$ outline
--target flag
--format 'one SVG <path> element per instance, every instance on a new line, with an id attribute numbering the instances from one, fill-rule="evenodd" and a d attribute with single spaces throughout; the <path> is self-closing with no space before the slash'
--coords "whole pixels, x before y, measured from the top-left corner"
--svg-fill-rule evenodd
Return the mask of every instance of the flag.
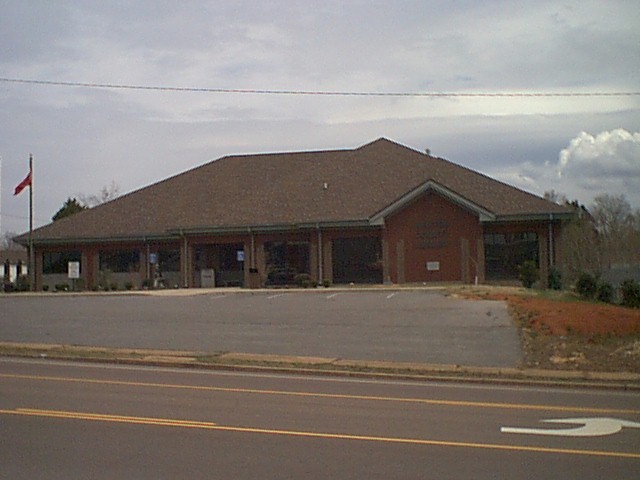
<path id="1" fill-rule="evenodd" d="M 17 195 L 22 192 L 22 190 L 28 186 L 31 186 L 32 182 L 32 176 L 31 171 L 30 171 L 23 181 L 18 184 L 15 188 L 14 192 L 14 196 Z"/>

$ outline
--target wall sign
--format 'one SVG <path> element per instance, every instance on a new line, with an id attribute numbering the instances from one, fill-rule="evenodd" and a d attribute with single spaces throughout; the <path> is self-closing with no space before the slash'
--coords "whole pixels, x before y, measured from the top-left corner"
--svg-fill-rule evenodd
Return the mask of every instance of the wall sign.
<path id="1" fill-rule="evenodd" d="M 440 262 L 438 261 L 429 261 L 431 262 L 427 262 L 426 266 L 428 271 L 439 271 L 440 269 Z"/>
<path id="2" fill-rule="evenodd" d="M 445 220 L 434 220 L 436 221 L 422 222 L 417 225 L 417 243 L 419 248 L 426 249 L 431 249 L 444 248 L 448 246 L 449 228 L 449 223 Z"/>

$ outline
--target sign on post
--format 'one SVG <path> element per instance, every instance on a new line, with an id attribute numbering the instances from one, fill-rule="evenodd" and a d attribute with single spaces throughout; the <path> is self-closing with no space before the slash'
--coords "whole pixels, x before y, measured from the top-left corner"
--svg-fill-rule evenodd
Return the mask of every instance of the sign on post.
<path id="1" fill-rule="evenodd" d="M 79 279 L 80 277 L 80 262 L 78 261 L 69 261 L 68 264 L 68 278 L 71 279 Z"/>

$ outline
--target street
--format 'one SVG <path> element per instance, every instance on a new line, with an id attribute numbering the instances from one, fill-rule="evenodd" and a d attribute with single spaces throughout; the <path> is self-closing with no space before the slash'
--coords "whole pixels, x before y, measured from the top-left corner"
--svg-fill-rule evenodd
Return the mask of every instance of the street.
<path id="1" fill-rule="evenodd" d="M 134 478 L 138 479 L 179 478 L 429 478 L 440 479 L 525 478 L 636 479 L 640 471 L 640 428 L 633 427 L 640 419 L 640 394 L 633 392 L 468 385 L 461 383 L 423 383 L 362 380 L 133 367 L 11 359 L 0 359 L 0 478 Z M 628 422 L 619 432 L 590 431 L 588 436 L 571 436 L 577 425 L 543 423 L 543 419 L 602 419 L 605 425 Z M 555 429 L 557 435 L 504 432 L 504 428 Z"/>
<path id="2" fill-rule="evenodd" d="M 146 295 L 82 295 L 0 296 L 0 341 L 46 343 L 125 348 L 150 348 L 223 352 L 229 351 L 261 354 L 317 356 L 358 360 L 380 360 L 499 367 L 516 367 L 521 357 L 518 330 L 509 317 L 505 302 L 460 299 L 447 296 L 442 290 L 381 290 L 358 291 L 340 290 L 297 292 L 278 290 L 252 292 L 194 291 L 167 291 Z"/>

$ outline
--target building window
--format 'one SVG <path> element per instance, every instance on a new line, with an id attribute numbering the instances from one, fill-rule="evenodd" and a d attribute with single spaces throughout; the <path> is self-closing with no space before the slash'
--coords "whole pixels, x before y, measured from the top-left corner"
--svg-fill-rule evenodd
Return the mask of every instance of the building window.
<path id="1" fill-rule="evenodd" d="M 268 276 L 267 283 L 271 285 L 283 285 L 295 283 L 297 274 L 309 274 L 310 268 L 309 242 L 305 241 L 283 241 L 281 242 L 266 242 L 264 245 L 266 261 L 267 275 Z"/>
<path id="2" fill-rule="evenodd" d="M 99 254 L 99 263 L 101 272 L 107 270 L 116 273 L 136 272 L 140 270 L 140 255 L 138 250 L 115 250 L 111 251 L 101 251 Z"/>
<path id="3" fill-rule="evenodd" d="M 81 253 L 76 251 L 69 252 L 44 252 L 42 258 L 43 274 L 68 274 L 68 263 L 72 261 L 77 262 L 81 262 Z"/>
<path id="4" fill-rule="evenodd" d="M 380 239 L 376 237 L 357 237 L 353 238 L 340 238 L 334 239 L 332 243 L 333 267 L 333 283 L 382 283 L 383 276 L 382 248 Z"/>
<path id="5" fill-rule="evenodd" d="M 180 272 L 180 249 L 160 249 L 158 252 L 158 267 L 161 272 Z"/>
<path id="6" fill-rule="evenodd" d="M 486 277 L 489 280 L 515 279 L 518 277 L 518 267 L 528 260 L 534 261 L 539 267 L 538 246 L 538 235 L 534 232 L 521 232 L 517 233 L 506 233 L 484 234 Z"/>

